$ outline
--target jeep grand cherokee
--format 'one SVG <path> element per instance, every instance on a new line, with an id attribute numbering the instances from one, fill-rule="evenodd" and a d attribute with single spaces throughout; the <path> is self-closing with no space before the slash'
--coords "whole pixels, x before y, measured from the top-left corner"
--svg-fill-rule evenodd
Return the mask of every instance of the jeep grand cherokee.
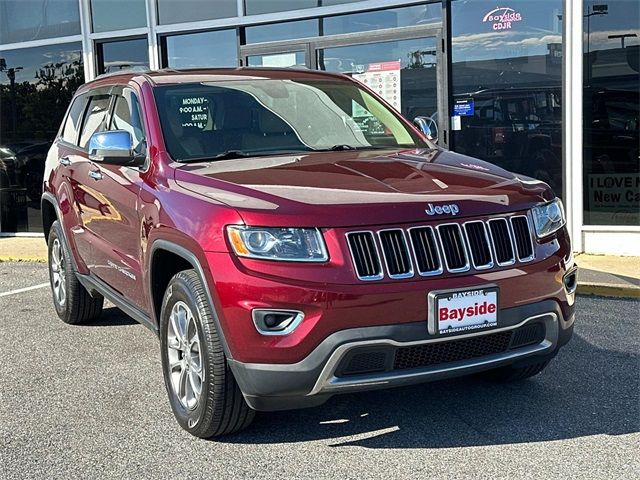
<path id="1" fill-rule="evenodd" d="M 368 88 L 345 76 L 283 69 L 229 69 L 118 74 L 88 83 L 78 90 L 47 158 L 42 208 L 54 305 L 61 320 L 74 325 L 98 319 L 105 298 L 159 335 L 164 379 L 173 412 L 180 425 L 195 436 L 210 437 L 240 430 L 250 424 L 255 412 L 320 405 L 334 394 L 390 387 L 476 373 L 498 380 L 518 380 L 538 374 L 572 336 L 576 275 L 562 204 L 546 184 L 438 147 Z"/>

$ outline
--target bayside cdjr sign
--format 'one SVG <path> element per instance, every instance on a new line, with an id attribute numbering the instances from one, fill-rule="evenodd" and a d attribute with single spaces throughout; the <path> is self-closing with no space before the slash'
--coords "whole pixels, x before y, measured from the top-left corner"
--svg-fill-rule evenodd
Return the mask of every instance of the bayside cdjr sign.
<path id="1" fill-rule="evenodd" d="M 489 23 L 492 25 L 492 29 L 496 31 L 507 30 L 513 28 L 513 24 L 522 21 L 522 15 L 511 8 L 507 7 L 498 7 L 484 15 L 483 23 Z"/>

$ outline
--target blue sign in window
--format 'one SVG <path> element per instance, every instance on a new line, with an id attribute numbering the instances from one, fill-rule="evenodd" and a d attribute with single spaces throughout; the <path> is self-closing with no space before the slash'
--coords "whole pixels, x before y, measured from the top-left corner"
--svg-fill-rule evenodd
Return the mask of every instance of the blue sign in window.
<path id="1" fill-rule="evenodd" d="M 453 116 L 474 116 L 474 99 L 462 99 L 460 100 L 455 100 L 453 108 Z"/>

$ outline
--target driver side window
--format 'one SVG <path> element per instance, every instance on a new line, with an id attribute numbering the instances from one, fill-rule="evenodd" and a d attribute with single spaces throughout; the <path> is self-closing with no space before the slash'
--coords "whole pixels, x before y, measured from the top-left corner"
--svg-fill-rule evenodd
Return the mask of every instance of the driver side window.
<path id="1" fill-rule="evenodd" d="M 145 140 L 145 131 L 141 116 L 141 112 L 138 100 L 135 94 L 129 90 L 125 90 L 122 94 L 115 97 L 115 104 L 112 116 L 109 130 L 122 130 L 127 131 L 131 134 L 133 141 L 134 151 L 139 154 L 144 154 L 146 149 Z"/>

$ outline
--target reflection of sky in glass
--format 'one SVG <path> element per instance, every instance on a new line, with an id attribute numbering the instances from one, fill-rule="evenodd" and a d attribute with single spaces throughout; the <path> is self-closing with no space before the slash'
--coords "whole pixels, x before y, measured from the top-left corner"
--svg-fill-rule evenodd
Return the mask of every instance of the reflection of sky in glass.
<path id="1" fill-rule="evenodd" d="M 145 38 L 103 43 L 102 46 L 104 69 L 105 74 L 134 67 L 139 68 L 148 68 L 148 62 L 147 39 Z"/>
<path id="2" fill-rule="evenodd" d="M 493 30 L 493 22 L 483 20 L 488 13 L 497 8 L 494 0 L 453 0 L 452 5 L 452 19 L 454 62 L 543 55 L 548 53 L 547 45 L 562 42 L 562 0 L 540 0 L 514 1 L 502 3 L 500 7 L 509 7 L 521 14 L 522 21 L 511 23 L 511 28 L 499 31 Z"/>
<path id="3" fill-rule="evenodd" d="M 78 34 L 82 33 L 80 29 L 79 6 L 78 0 L 58 0 L 45 2 L 29 0 L 0 0 L 0 43 L 10 43 Z"/>
<path id="4" fill-rule="evenodd" d="M 91 8 L 93 28 L 93 32 L 101 32 L 113 30 L 120 30 L 129 28 L 142 27 L 147 25 L 145 0 L 91 0 Z"/>
<path id="5" fill-rule="evenodd" d="M 0 51 L 0 58 L 4 58 L 8 68 L 22 67 L 22 70 L 16 72 L 16 83 L 28 82 L 33 83 L 37 82 L 36 73 L 47 64 L 56 63 L 70 63 L 77 60 L 81 60 L 81 43 L 72 43 L 5 51 Z M 10 84 L 5 71 L 0 74 L 0 84 Z"/>
<path id="6" fill-rule="evenodd" d="M 214 67 L 234 67 L 238 65 L 236 39 L 236 29 L 229 29 L 210 32 L 171 36 L 166 38 L 167 58 L 168 67 L 175 68 Z"/>
<path id="7" fill-rule="evenodd" d="M 324 63 L 318 67 L 323 70 L 350 73 L 366 70 L 367 65 L 371 63 L 393 61 L 401 61 L 401 68 L 406 68 L 416 60 L 415 54 L 419 52 L 423 67 L 435 66 L 435 38 L 423 38 L 407 40 L 384 42 L 322 49 L 319 59 Z"/>
<path id="8" fill-rule="evenodd" d="M 589 26 L 590 33 L 589 38 L 591 52 L 592 51 L 617 48 L 621 47 L 621 38 L 608 38 L 612 35 L 636 34 L 636 37 L 629 37 L 625 38 L 625 46 L 640 45 L 640 2 L 637 0 L 618 0 L 605 2 L 597 0 L 585 0 L 584 5 L 584 14 L 593 12 L 593 5 L 601 5 L 606 4 L 608 7 L 608 15 L 594 15 L 590 17 Z M 585 32 L 585 38 L 587 31 L 587 22 L 585 18 L 584 26 Z"/>

